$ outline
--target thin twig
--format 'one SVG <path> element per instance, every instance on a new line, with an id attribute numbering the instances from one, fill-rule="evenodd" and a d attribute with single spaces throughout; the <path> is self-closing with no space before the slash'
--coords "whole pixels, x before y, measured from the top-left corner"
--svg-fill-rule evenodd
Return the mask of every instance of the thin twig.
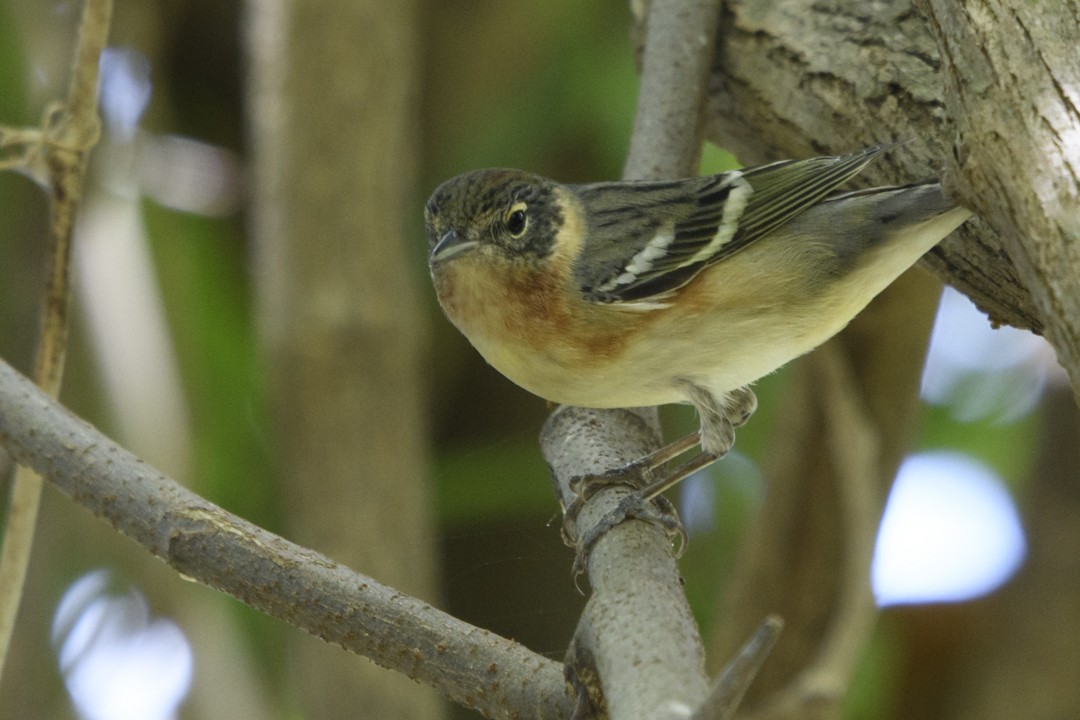
<path id="1" fill-rule="evenodd" d="M 783 619 L 771 614 L 761 626 L 720 673 L 717 677 L 706 699 L 688 720 L 729 720 L 734 717 L 746 692 L 778 639 L 783 626 Z"/>
<path id="2" fill-rule="evenodd" d="M 76 210 L 81 199 L 88 154 L 98 137 L 100 125 L 97 107 L 100 56 L 107 41 L 113 0 L 86 0 L 80 24 L 78 42 L 65 105 L 56 112 L 49 111 L 42 132 L 43 141 L 35 148 L 43 155 L 50 193 L 50 227 L 47 276 L 39 340 L 35 350 L 33 379 L 51 397 L 58 397 L 62 380 L 69 324 L 70 293 L 69 272 L 72 232 Z M 3 670 L 12 635 L 30 558 L 43 481 L 31 470 L 21 465 L 15 469 L 0 561 L 0 675 Z M 32 133 L 8 133 L 8 137 L 24 142 L 36 139 Z M 24 152 L 22 156 L 29 164 L 37 153 Z"/>

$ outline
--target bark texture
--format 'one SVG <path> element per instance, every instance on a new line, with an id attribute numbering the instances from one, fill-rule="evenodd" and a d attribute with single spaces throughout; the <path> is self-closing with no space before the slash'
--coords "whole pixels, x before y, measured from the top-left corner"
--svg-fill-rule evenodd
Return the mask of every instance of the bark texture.
<path id="1" fill-rule="evenodd" d="M 725 4 L 716 60 L 710 82 L 710 99 L 706 138 L 732 151 L 745 164 L 824 153 L 845 152 L 882 141 L 901 143 L 859 176 L 864 185 L 902 183 L 940 175 L 957 142 L 956 114 L 945 100 L 946 67 L 927 19 L 907 0 L 886 0 L 869 4 L 855 0 L 833 0 L 821 3 L 786 0 L 754 2 L 732 1 Z M 991 215 L 968 223 L 926 258 L 941 278 L 971 297 L 994 321 L 1040 331 L 1045 323 L 1044 313 L 1019 275 L 1013 254 L 1019 249 L 1002 241 L 1003 226 L 992 225 Z M 946 188 L 952 190 L 952 175 L 946 175 Z"/>
<path id="2" fill-rule="evenodd" d="M 941 49 L 945 107 L 956 128 L 953 152 L 947 155 L 947 169 L 959 200 L 974 210 L 998 232 L 1004 250 L 1014 259 L 1019 279 L 1031 294 L 1034 310 L 1043 320 L 1045 334 L 1068 372 L 1075 393 L 1080 390 L 1080 237 L 1080 6 L 1075 0 L 1033 3 L 1021 0 L 919 0 Z"/>

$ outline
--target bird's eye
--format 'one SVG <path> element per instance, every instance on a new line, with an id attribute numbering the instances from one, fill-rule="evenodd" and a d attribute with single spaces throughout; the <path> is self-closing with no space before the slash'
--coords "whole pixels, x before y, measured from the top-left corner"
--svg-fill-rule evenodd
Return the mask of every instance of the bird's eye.
<path id="1" fill-rule="evenodd" d="M 522 237 L 526 230 L 528 222 L 526 211 L 526 205 L 523 203 L 515 203 L 508 211 L 504 220 L 506 228 L 510 235 L 515 239 Z"/>

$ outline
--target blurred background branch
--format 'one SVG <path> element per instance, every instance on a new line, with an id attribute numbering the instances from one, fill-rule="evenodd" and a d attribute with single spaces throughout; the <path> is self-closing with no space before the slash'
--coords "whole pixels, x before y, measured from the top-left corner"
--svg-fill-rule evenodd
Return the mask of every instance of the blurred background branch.
<path id="1" fill-rule="evenodd" d="M 5 144 L 10 138 L 25 146 L 15 157 L 23 162 L 8 167 L 22 170 L 42 183 L 49 196 L 49 223 L 46 282 L 41 305 L 40 330 L 34 353 L 33 380 L 53 399 L 59 395 L 63 376 L 71 312 L 70 265 L 75 214 L 83 198 L 83 185 L 89 154 L 101 134 L 98 110 L 99 64 L 109 33 L 113 0 L 85 0 L 82 11 L 66 100 L 49 106 L 40 129 L 30 132 L 4 132 Z M 30 561 L 43 481 L 28 468 L 19 465 L 14 471 L 3 521 L 3 535 L 0 546 L 0 677 L 5 666 Z"/>
<path id="2" fill-rule="evenodd" d="M 279 462 L 283 499 L 289 509 L 286 525 L 292 537 L 411 595 L 433 601 L 438 597 L 429 483 L 426 386 L 421 382 L 422 333 L 417 276 L 409 270 L 407 219 L 415 189 L 417 162 L 419 53 L 417 3 L 344 0 L 314 3 L 252 0 L 246 10 L 253 194 L 251 207 L 258 320 L 269 373 L 271 435 Z M 286 676 L 301 706 L 315 717 L 347 717 L 360 706 L 373 717 L 427 720 L 445 715 L 436 695 L 311 638 L 290 634 Z"/>

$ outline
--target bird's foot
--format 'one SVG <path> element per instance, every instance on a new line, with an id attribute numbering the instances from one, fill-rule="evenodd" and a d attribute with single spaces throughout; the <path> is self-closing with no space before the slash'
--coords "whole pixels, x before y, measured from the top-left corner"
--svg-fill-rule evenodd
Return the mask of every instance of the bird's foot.
<path id="1" fill-rule="evenodd" d="M 627 519 L 638 519 L 654 523 L 663 528 L 673 540 L 678 539 L 677 556 L 681 555 L 687 543 L 687 536 L 673 505 L 661 494 L 690 475 L 707 467 L 727 453 L 734 443 L 735 429 L 745 423 L 757 407 L 756 395 L 747 387 L 737 389 L 719 398 L 696 386 L 688 384 L 690 395 L 702 418 L 702 430 L 679 439 L 627 465 L 596 475 L 581 476 L 573 479 L 569 485 L 574 497 L 564 510 L 562 532 L 564 542 L 576 550 L 573 572 L 575 580 L 586 568 L 588 555 L 600 537 Z M 598 522 L 579 536 L 577 528 L 578 518 L 585 503 L 603 489 L 615 485 L 623 485 L 634 489 L 621 499 L 616 507 L 603 516 Z M 681 455 L 700 444 L 701 452 L 667 472 L 662 472 L 666 466 Z"/>
<path id="2" fill-rule="evenodd" d="M 608 470 L 601 474 L 572 477 L 570 484 L 570 489 L 574 496 L 570 503 L 564 508 L 562 532 L 564 542 L 571 547 L 576 546 L 576 533 L 575 528 L 577 517 L 585 503 L 603 489 L 617 485 L 623 485 L 634 489 L 654 487 L 657 483 L 656 471 L 686 451 L 700 444 L 700 433 L 692 433 L 621 467 Z M 686 474 L 679 474 L 680 468 L 664 477 L 677 475 L 676 479 L 665 485 L 666 488 L 683 478 Z M 643 495 L 644 500 L 651 499 L 652 495 Z"/>
<path id="3" fill-rule="evenodd" d="M 650 481 L 651 469 L 646 462 L 649 456 L 645 456 L 624 466 L 606 471 L 602 474 L 579 476 L 572 478 L 569 484 L 573 497 L 570 503 L 564 508 L 562 530 L 563 542 L 569 546 L 574 547 L 578 544 L 576 525 L 578 517 L 586 502 L 603 489 L 618 485 L 622 485 L 635 488 Z"/>
<path id="4" fill-rule="evenodd" d="M 643 496 L 639 489 L 622 497 L 617 506 L 603 516 L 583 534 L 579 538 L 573 529 L 568 536 L 567 529 L 564 524 L 564 538 L 575 550 L 575 558 L 572 568 L 572 576 L 576 583 L 579 576 L 585 572 L 591 551 L 600 538 L 616 526 L 627 520 L 635 519 L 650 522 L 662 528 L 673 542 L 677 541 L 676 550 L 676 558 L 681 555 L 687 544 L 687 536 L 674 506 L 667 498 L 661 495 L 650 499 Z"/>

